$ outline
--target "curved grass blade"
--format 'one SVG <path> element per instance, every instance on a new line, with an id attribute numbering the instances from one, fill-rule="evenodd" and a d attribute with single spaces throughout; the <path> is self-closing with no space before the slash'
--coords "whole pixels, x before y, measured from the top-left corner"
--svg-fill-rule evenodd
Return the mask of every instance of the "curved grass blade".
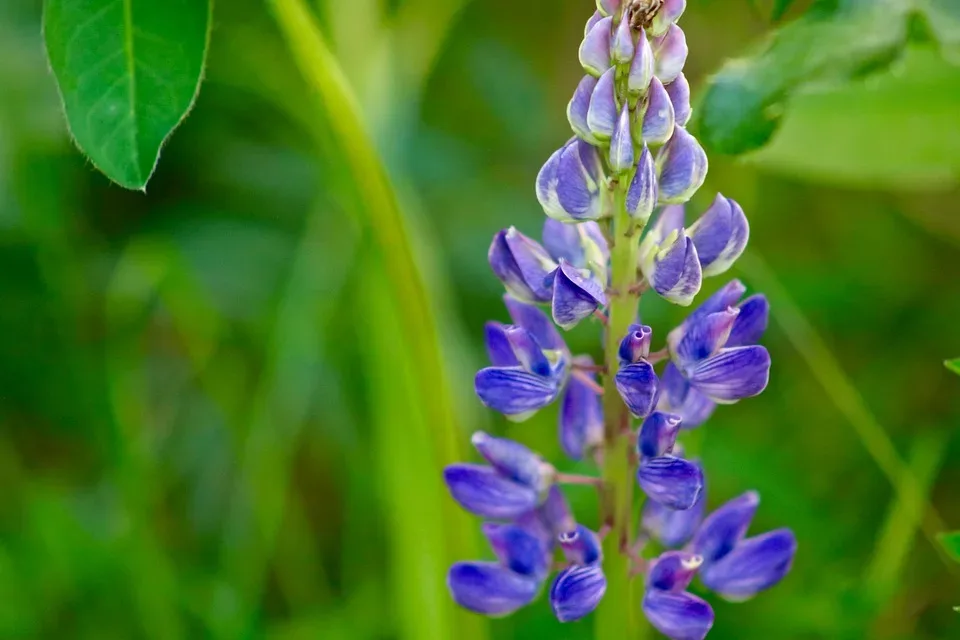
<path id="1" fill-rule="evenodd" d="M 43 25 L 48 57 L 58 85 L 70 130 L 77 144 L 97 168 L 117 184 L 130 189 L 143 189 L 155 169 L 162 144 L 190 110 L 199 89 L 209 37 L 212 3 L 208 0 L 46 0 Z"/>

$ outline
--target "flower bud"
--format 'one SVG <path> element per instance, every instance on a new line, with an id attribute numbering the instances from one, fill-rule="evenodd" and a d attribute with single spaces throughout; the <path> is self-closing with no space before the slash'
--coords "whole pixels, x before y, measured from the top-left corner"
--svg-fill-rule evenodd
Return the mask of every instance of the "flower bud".
<path id="1" fill-rule="evenodd" d="M 707 602 L 700 598 L 687 592 L 676 593 L 651 589 L 645 593 L 642 604 L 643 612 L 652 625 L 671 640 L 703 640 L 713 626 L 714 618 L 713 610 Z"/>
<path id="2" fill-rule="evenodd" d="M 588 20 L 585 25 L 584 32 L 584 36 L 586 36 L 596 24 L 598 22 L 605 17 L 599 11 L 595 11 Z"/>
<path id="3" fill-rule="evenodd" d="M 608 16 L 596 22 L 585 36 L 579 50 L 579 59 L 582 66 L 587 73 L 598 77 L 611 67 L 611 35 L 613 20 Z"/>
<path id="4" fill-rule="evenodd" d="M 504 295 L 503 300 L 509 314 L 514 324 L 522 327 L 528 331 L 544 349 L 549 350 L 566 352 L 567 348 L 561 336 L 552 322 L 541 309 L 534 305 L 521 302 L 508 295 Z"/>
<path id="5" fill-rule="evenodd" d="M 681 427 L 681 419 L 678 415 L 655 411 L 644 420 L 638 434 L 637 449 L 643 459 L 650 459 L 667 455 L 673 453 L 675 443 Z"/>
<path id="6" fill-rule="evenodd" d="M 538 455 L 525 446 L 512 440 L 491 436 L 481 431 L 474 433 L 471 439 L 472 444 L 485 460 L 500 474 L 510 479 L 540 491 L 544 489 L 552 483 L 555 470 Z"/>
<path id="7" fill-rule="evenodd" d="M 652 21 L 651 28 L 651 35 L 656 36 L 660 36 L 666 33 L 670 26 L 679 21 L 686 7 L 686 0 L 663 0 L 661 7 L 657 14 Z"/>
<path id="8" fill-rule="evenodd" d="M 682 592 L 688 587 L 694 576 L 703 563 L 703 556 L 681 551 L 666 551 L 656 558 L 647 575 L 647 588 L 656 590 L 674 592 Z"/>
<path id="9" fill-rule="evenodd" d="M 646 100 L 646 105 L 640 130 L 643 143 L 651 145 L 662 145 L 670 140 L 675 128 L 675 116 L 672 103 L 663 85 L 659 79 L 655 77 L 651 80 Z"/>
<path id="10" fill-rule="evenodd" d="M 585 75 L 581 80 L 567 108 L 567 117 L 572 129 L 579 138 L 594 144 L 596 140 L 590 130 L 587 119 L 591 97 L 598 81 L 592 75 Z"/>
<path id="11" fill-rule="evenodd" d="M 686 510 L 694 506 L 704 484 L 703 473 L 699 466 L 687 460 L 670 456 L 651 458 L 639 466 L 637 476 L 640 487 L 649 498 L 669 508 L 677 510 Z"/>
<path id="12" fill-rule="evenodd" d="M 616 14 L 620 7 L 622 0 L 596 0 L 597 8 L 598 12 L 605 16 L 611 16 Z"/>
<path id="13" fill-rule="evenodd" d="M 740 312 L 724 346 L 732 347 L 756 344 L 765 332 L 769 319 L 769 304 L 765 296 L 761 294 L 756 294 L 743 301 L 739 306 Z"/>
<path id="14" fill-rule="evenodd" d="M 601 305 L 607 304 L 603 286 L 592 277 L 589 271 L 578 269 L 561 258 L 559 267 L 555 272 L 553 287 L 552 316 L 557 325 L 566 330 L 570 329 L 583 319 L 591 315 Z"/>
<path id="15" fill-rule="evenodd" d="M 628 329 L 627 333 L 620 343 L 618 354 L 620 360 L 622 364 L 631 364 L 639 362 L 644 359 L 649 355 L 650 344 L 652 335 L 652 329 L 648 326 L 636 324 L 632 324 Z"/>
<path id="16" fill-rule="evenodd" d="M 677 24 L 669 25 L 667 32 L 653 41 L 652 45 L 656 60 L 655 69 L 655 74 L 665 85 L 672 82 L 681 74 L 688 55 L 688 48 L 683 30 Z"/>
<path id="17" fill-rule="evenodd" d="M 641 265 L 642 272 L 654 290 L 665 299 L 682 306 L 688 306 L 699 291 L 702 283 L 702 274 L 694 243 L 681 231 L 672 232 L 665 240 L 662 247 L 656 247 L 648 253 Z"/>
<path id="18" fill-rule="evenodd" d="M 555 615 L 560 622 L 569 622 L 577 620 L 591 613 L 598 605 L 606 590 L 606 580 L 600 565 L 570 566 L 558 574 L 554 581 L 550 591 L 550 602 Z"/>
<path id="19" fill-rule="evenodd" d="M 622 18 L 614 33 L 610 49 L 612 62 L 616 64 L 624 64 L 631 61 L 634 57 L 635 47 L 633 39 L 633 35 L 629 20 Z"/>
<path id="20" fill-rule="evenodd" d="M 453 565 L 448 574 L 447 583 L 453 598 L 459 605 L 473 612 L 486 615 L 497 616 L 507 615 L 532 602 L 538 593 L 540 586 L 539 580 L 519 574 L 495 563 L 481 562 L 461 562 Z"/>
<path id="21" fill-rule="evenodd" d="M 588 128 L 595 139 L 603 141 L 611 140 L 618 115 L 615 92 L 615 68 L 611 67 L 601 75 L 593 91 L 588 109 L 587 120 Z"/>
<path id="22" fill-rule="evenodd" d="M 502 565 L 519 574 L 541 579 L 549 572 L 549 566 L 550 558 L 545 547 L 535 534 L 518 525 L 487 522 L 482 525 L 482 531 L 487 538 L 495 554 Z"/>
<path id="23" fill-rule="evenodd" d="M 529 302 L 545 302 L 551 298 L 551 290 L 545 283 L 546 278 L 556 265 L 544 248 L 538 243 L 522 234 L 513 227 L 496 233 L 488 253 L 489 264 L 494 273 L 512 295 L 521 300 Z"/>
<path id="24" fill-rule="evenodd" d="M 566 356 L 561 354 L 550 376 L 541 376 L 527 371 L 519 367 L 490 367 L 479 370 L 475 378 L 475 392 L 484 405 L 505 415 L 509 420 L 520 421 L 527 419 L 537 411 L 553 402 L 557 397 L 566 375 Z"/>
<path id="25" fill-rule="evenodd" d="M 701 576 L 704 585 L 729 600 L 740 601 L 750 598 L 758 593 L 775 585 L 790 571 L 798 542 L 790 529 L 781 529 L 740 541 L 728 554 L 704 567 Z"/>
<path id="26" fill-rule="evenodd" d="M 718 194 L 710 208 L 688 229 L 688 233 L 696 245 L 704 276 L 717 275 L 726 271 L 743 252 L 749 239 L 749 225 L 741 207 L 734 201 Z"/>
<path id="27" fill-rule="evenodd" d="M 601 542 L 597 534 L 582 525 L 578 524 L 576 528 L 568 532 L 563 533 L 558 536 L 558 540 L 568 562 L 578 565 L 587 565 L 602 561 L 602 551 Z"/>
<path id="28" fill-rule="evenodd" d="M 603 415 L 601 401 L 595 390 L 573 376 L 568 382 L 562 397 L 559 415 L 559 440 L 564 451 L 572 460 L 580 460 L 590 450 L 603 443 Z M 586 355 L 577 359 L 591 365 L 593 361 Z M 592 379 L 594 374 L 584 373 Z"/>
<path id="29" fill-rule="evenodd" d="M 656 169 L 652 154 L 644 143 L 643 149 L 637 164 L 637 169 L 626 194 L 626 209 L 631 218 L 638 224 L 645 224 L 651 215 L 657 203 L 658 197 L 658 189 Z"/>
<path id="30" fill-rule="evenodd" d="M 497 519 L 512 519 L 535 507 L 538 501 L 538 494 L 535 489 L 502 476 L 494 469 L 487 466 L 468 464 L 454 464 L 446 467 L 444 471 L 444 479 L 454 499 L 466 510 L 481 516 Z"/>
<path id="31" fill-rule="evenodd" d="M 731 404 L 741 399 L 758 395 L 766 388 L 769 379 L 770 359 L 768 351 L 762 346 L 753 345 L 721 349 L 717 354 L 692 366 L 686 373 L 691 385 L 711 400 L 719 404 Z"/>
<path id="32" fill-rule="evenodd" d="M 645 361 L 641 361 L 621 367 L 614 378 L 617 389 L 625 403 L 633 415 L 642 418 L 648 415 L 652 412 L 657 392 L 658 379 L 651 364 Z"/>
<path id="33" fill-rule="evenodd" d="M 675 361 L 683 369 L 696 366 L 697 363 L 717 353 L 725 344 L 739 314 L 739 308 L 729 307 L 724 311 L 710 314 L 692 323 L 686 327 L 683 337 L 676 346 L 673 353 Z"/>
<path id="34" fill-rule="evenodd" d="M 675 127 L 671 138 L 658 154 L 657 161 L 659 172 L 659 201 L 663 204 L 678 204 L 686 202 L 699 188 L 704 182 L 708 169 L 708 158 L 697 140 L 682 127 Z"/>
<path id="35" fill-rule="evenodd" d="M 553 154 L 541 170 L 537 178 L 536 191 L 538 199 L 547 215 L 555 219 L 569 222 L 600 218 L 602 204 L 600 194 L 602 175 L 602 163 L 595 147 L 575 137 L 561 149 Z"/>
<path id="36" fill-rule="evenodd" d="M 630 170 L 634 164 L 634 153 L 630 127 L 631 114 L 627 103 L 624 102 L 612 134 L 609 153 L 609 164 L 613 174 L 622 174 Z"/>
<path id="37" fill-rule="evenodd" d="M 671 548 L 681 547 L 689 541 L 697 530 L 703 518 L 706 502 L 706 491 L 704 487 L 692 508 L 685 510 L 672 510 L 654 501 L 648 501 L 644 504 L 642 516 L 642 525 L 644 530 L 666 547 Z"/>
<path id="38" fill-rule="evenodd" d="M 628 75 L 627 86 L 629 92 L 642 96 L 646 94 L 655 72 L 655 59 L 652 47 L 643 30 L 641 29 Z"/>
<path id="39" fill-rule="evenodd" d="M 680 73 L 675 79 L 665 86 L 666 90 L 674 109 L 676 125 L 681 126 L 686 126 L 692 114 L 692 109 L 690 99 L 690 88 L 689 83 L 684 74 Z"/>
<path id="40" fill-rule="evenodd" d="M 692 545 L 692 551 L 704 557 L 706 563 L 711 563 L 729 553 L 744 537 L 759 505 L 759 494 L 754 491 L 749 491 L 723 504 L 706 518 L 694 538 Z"/>

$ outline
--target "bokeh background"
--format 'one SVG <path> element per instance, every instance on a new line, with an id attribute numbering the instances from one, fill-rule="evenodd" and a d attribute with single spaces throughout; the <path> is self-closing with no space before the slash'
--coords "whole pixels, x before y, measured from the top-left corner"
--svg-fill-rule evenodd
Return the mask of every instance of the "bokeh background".
<path id="1" fill-rule="evenodd" d="M 217 2 L 207 77 L 194 111 L 171 139 L 145 195 L 111 185 L 71 145 L 42 49 L 39 1 L 0 2 L 0 638 L 320 638 L 379 639 L 592 638 L 592 624 L 558 625 L 544 599 L 510 618 L 488 622 L 454 609 L 442 584 L 448 563 L 489 554 L 478 538 L 478 521 L 458 512 L 440 483 L 442 464 L 469 456 L 468 433 L 480 428 L 515 437 L 559 461 L 555 409 L 515 426 L 483 410 L 471 393 L 472 374 L 483 362 L 482 325 L 506 317 L 484 255 L 493 232 L 511 224 L 536 237 L 544 219 L 532 192 L 536 171 L 569 134 L 563 109 L 580 76 L 576 54 L 590 0 L 327 0 L 312 6 L 357 102 L 331 106 L 262 4 L 251 0 Z M 717 190 L 742 202 L 752 224 L 751 248 L 731 274 L 771 297 L 774 319 L 765 341 L 775 360 L 770 385 L 763 396 L 721 409 L 700 432 L 712 506 L 753 487 L 763 495 L 754 531 L 790 525 L 801 543 L 793 572 L 781 586 L 744 604 L 715 603 L 714 639 L 960 638 L 960 580 L 930 540 L 940 527 L 960 528 L 960 380 L 941 365 L 960 352 L 960 73 L 921 38 L 889 72 L 808 91 L 789 102 L 783 128 L 769 148 L 744 159 L 712 157 L 710 177 L 691 208 L 702 211 Z M 695 89 L 727 58 L 742 54 L 777 26 L 763 0 L 691 0 L 682 23 L 692 50 L 687 70 Z M 684 311 L 645 299 L 642 316 L 662 336 Z M 573 350 L 598 353 L 598 326 L 588 324 L 569 336 Z M 586 523 L 595 524 L 595 502 L 587 489 L 569 493 Z M 358 119 L 369 134 L 337 135 Z M 797 1 L 783 21 L 802 15 L 810 3 Z"/>

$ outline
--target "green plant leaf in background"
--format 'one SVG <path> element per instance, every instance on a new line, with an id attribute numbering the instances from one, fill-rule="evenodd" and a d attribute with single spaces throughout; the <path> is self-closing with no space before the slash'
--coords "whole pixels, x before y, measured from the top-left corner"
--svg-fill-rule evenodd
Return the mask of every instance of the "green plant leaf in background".
<path id="1" fill-rule="evenodd" d="M 947 369 L 959 375 L 960 375 L 960 358 L 953 358 L 955 359 L 945 360 L 944 363 Z"/>
<path id="2" fill-rule="evenodd" d="M 209 0 L 46 0 L 44 12 L 44 34 L 49 61 L 57 81 L 70 130 L 77 144 L 97 168 L 119 185 L 132 189 L 143 189 L 154 170 L 162 144 L 192 106 L 200 84 L 209 35 L 211 6 Z"/>
<path id="3" fill-rule="evenodd" d="M 805 15 L 776 32 L 749 57 L 728 62 L 708 83 L 699 110 L 698 128 L 703 144 L 716 153 L 736 155 L 760 148 L 771 139 L 786 111 L 785 106 L 794 94 L 812 85 L 850 80 L 887 68 L 902 52 L 911 34 L 924 31 L 923 27 L 914 28 L 918 23 L 932 34 L 947 57 L 953 59 L 960 48 L 960 10 L 955 0 L 819 0 Z"/>
<path id="4" fill-rule="evenodd" d="M 958 562 L 960 562 L 960 531 L 955 531 L 953 532 L 943 533 L 939 534 L 938 538 L 941 544 L 951 557 Z"/>
<path id="5" fill-rule="evenodd" d="M 774 3 L 771 15 L 771 19 L 774 21 L 780 20 L 792 5 L 794 0 L 774 0 Z"/>

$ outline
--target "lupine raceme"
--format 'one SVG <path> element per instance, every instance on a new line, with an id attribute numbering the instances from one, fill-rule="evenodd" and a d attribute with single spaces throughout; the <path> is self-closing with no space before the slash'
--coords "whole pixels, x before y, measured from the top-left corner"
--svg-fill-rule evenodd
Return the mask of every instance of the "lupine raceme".
<path id="1" fill-rule="evenodd" d="M 536 179 L 535 193 L 546 215 L 540 243 L 512 228 L 496 233 L 487 256 L 493 272 L 506 288 L 504 300 L 511 323 L 488 322 L 484 336 L 491 365 L 476 374 L 475 387 L 482 404 L 518 422 L 559 400 L 559 442 L 571 460 L 595 460 L 601 472 L 596 477 L 565 474 L 524 445 L 480 432 L 472 442 L 486 464 L 456 464 L 445 469 L 445 482 L 457 503 L 480 517 L 495 560 L 459 562 L 449 570 L 448 585 L 454 600 L 467 609 L 490 616 L 507 615 L 546 594 L 555 616 L 564 623 L 579 620 L 611 599 L 628 602 L 606 616 L 609 633 L 616 631 L 618 611 L 641 610 L 651 625 L 672 640 L 702 640 L 713 626 L 714 612 L 707 600 L 691 592 L 691 583 L 728 600 L 743 601 L 778 583 L 789 571 L 797 545 L 789 528 L 748 537 L 747 531 L 759 504 L 759 495 L 751 490 L 706 514 L 706 476 L 700 461 L 684 457 L 682 433 L 701 426 L 719 406 L 758 395 L 767 386 L 771 357 L 759 342 L 767 326 L 769 307 L 763 294 L 748 295 L 741 281 L 730 281 L 696 307 L 679 326 L 661 335 L 662 350 L 652 351 L 658 333 L 637 317 L 641 295 L 657 295 L 680 306 L 691 306 L 705 278 L 725 273 L 746 248 L 750 227 L 739 204 L 719 194 L 709 208 L 693 220 L 683 206 L 704 183 L 708 166 L 705 151 L 685 127 L 691 115 L 690 88 L 683 71 L 689 48 L 678 22 L 686 0 L 598 0 L 596 12 L 588 19 L 578 57 L 585 73 L 566 107 L 574 136 L 549 157 Z M 560 488 L 565 482 L 593 485 L 599 493 L 600 525 L 596 532 L 577 522 Z M 584 322 L 592 322 L 603 332 L 604 362 L 571 352 L 560 333 Z M 645 502 L 637 517 L 637 491 Z"/>

